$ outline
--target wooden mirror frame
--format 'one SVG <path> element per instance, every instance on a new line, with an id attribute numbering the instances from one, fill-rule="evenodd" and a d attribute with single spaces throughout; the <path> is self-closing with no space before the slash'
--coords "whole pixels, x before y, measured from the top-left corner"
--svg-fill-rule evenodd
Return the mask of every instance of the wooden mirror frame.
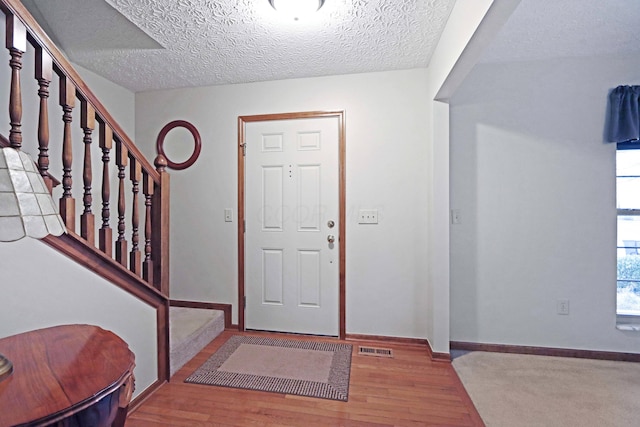
<path id="1" fill-rule="evenodd" d="M 177 120 L 170 122 L 162 128 L 158 136 L 156 144 L 157 154 L 164 156 L 167 162 L 167 167 L 176 170 L 183 170 L 193 165 L 199 156 L 201 149 L 201 139 L 199 133 L 193 124 L 183 120 Z M 179 163 L 174 162 L 169 159 L 164 151 L 163 147 L 165 138 L 169 131 L 177 127 L 184 127 L 191 133 L 194 139 L 194 150 L 191 156 L 186 161 Z"/>

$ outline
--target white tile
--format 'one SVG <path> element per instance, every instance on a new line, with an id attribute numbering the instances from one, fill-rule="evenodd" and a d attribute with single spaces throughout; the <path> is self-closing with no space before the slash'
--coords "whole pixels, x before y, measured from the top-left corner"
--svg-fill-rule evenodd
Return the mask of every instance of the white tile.
<path id="1" fill-rule="evenodd" d="M 34 192 L 37 193 L 48 194 L 48 191 L 40 174 L 36 172 L 29 172 L 27 175 Z"/>
<path id="2" fill-rule="evenodd" d="M 36 197 L 41 211 L 43 215 L 48 215 L 57 214 L 57 211 L 52 199 L 48 194 L 37 194 Z"/>
<path id="3" fill-rule="evenodd" d="M 31 237 L 39 239 L 43 238 L 49 234 L 44 220 L 42 216 L 23 216 L 24 224 L 27 235 Z"/>
<path id="4" fill-rule="evenodd" d="M 7 166 L 11 169 L 22 170 L 24 169 L 23 165 L 18 153 L 15 149 L 9 148 L 4 148 L 3 152 L 5 156 Z"/>
<path id="5" fill-rule="evenodd" d="M 21 219 L 18 217 L 0 217 L 0 241 L 8 242 L 18 240 L 24 237 L 25 235 Z"/>
<path id="6" fill-rule="evenodd" d="M 22 170 L 10 170 L 11 179 L 13 184 L 14 190 L 17 193 L 21 193 L 32 192 L 32 188 L 26 172 Z"/>
<path id="7" fill-rule="evenodd" d="M 12 185 L 10 174 L 8 169 L 0 167 L 0 192 L 11 191 L 13 191 L 13 183 Z"/>
<path id="8" fill-rule="evenodd" d="M 19 154 L 24 168 L 24 169 L 29 172 L 37 172 L 34 161 L 33 160 L 28 154 L 22 151 L 21 150 Z"/>
<path id="9" fill-rule="evenodd" d="M 66 228 L 59 215 L 49 215 L 43 217 L 47 225 L 50 234 L 58 236 L 66 232 Z"/>
<path id="10" fill-rule="evenodd" d="M 35 195 L 28 193 L 18 193 L 17 195 L 19 200 L 20 210 L 23 216 L 32 215 L 40 215 L 41 213 L 40 208 Z"/>
<path id="11" fill-rule="evenodd" d="M 10 193 L 0 193 L 0 217 L 14 216 L 18 216 L 20 213 L 18 206 L 18 201 L 14 193 L 8 192 Z"/>

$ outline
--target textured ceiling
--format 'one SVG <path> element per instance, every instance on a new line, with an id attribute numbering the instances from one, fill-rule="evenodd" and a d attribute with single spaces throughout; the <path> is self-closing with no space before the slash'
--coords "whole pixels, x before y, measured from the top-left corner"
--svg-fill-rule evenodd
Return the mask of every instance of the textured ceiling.
<path id="1" fill-rule="evenodd" d="M 225 84 L 426 67 L 455 0 L 326 0 L 324 7 L 308 20 L 282 20 L 265 0 L 23 0 L 24 4 L 73 61 L 133 91 Z M 504 62 L 582 56 L 640 54 L 640 32 L 636 29 L 640 18 L 640 0 L 523 0 L 482 57 L 481 62 Z"/>
<path id="2" fill-rule="evenodd" d="M 497 37 L 485 52 L 482 62 L 498 62 L 534 60 L 568 57 L 627 55 L 640 53 L 640 32 L 637 27 L 640 22 L 640 0 L 522 0 Z"/>
<path id="3" fill-rule="evenodd" d="M 426 67 L 452 8 L 455 0 L 326 0 L 325 4 L 310 20 L 282 20 L 266 0 L 107 0 L 108 4 L 103 0 L 23 0 L 25 5 L 73 61 L 133 91 L 225 84 Z"/>

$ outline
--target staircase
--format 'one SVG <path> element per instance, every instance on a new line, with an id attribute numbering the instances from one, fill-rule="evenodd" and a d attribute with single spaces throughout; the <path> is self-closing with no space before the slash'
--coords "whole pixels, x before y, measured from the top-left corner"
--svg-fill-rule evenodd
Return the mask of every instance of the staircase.
<path id="1" fill-rule="evenodd" d="M 0 62 L 0 94 L 8 95 L 8 114 L 0 123 L 9 123 L 5 138 L 0 138 L 0 144 L 33 153 L 38 169 L 54 198 L 59 200 L 60 212 L 68 233 L 60 237 L 46 236 L 44 242 L 155 309 L 157 325 L 158 386 L 170 378 L 169 359 L 169 176 L 166 170 L 167 160 L 159 155 L 153 163 L 147 160 L 77 73 L 62 53 L 51 41 L 19 0 L 0 0 L 0 8 L 6 18 L 6 46 L 10 58 L 4 67 Z M 48 113 L 51 93 L 58 95 L 54 105 L 61 107 L 62 115 Z M 23 75 L 23 69 L 33 69 L 34 73 Z M 28 88 L 37 87 L 37 90 L 22 90 Z M 51 129 L 61 130 L 52 134 Z"/>
<path id="2" fill-rule="evenodd" d="M 0 61 L 0 96 L 8 94 L 8 117 L 0 123 L 9 123 L 8 137 L 3 136 L 5 129 L 0 127 L 0 147 L 10 146 L 37 155 L 37 167 L 54 199 L 58 199 L 60 212 L 68 233 L 59 237 L 47 236 L 44 242 L 155 309 L 157 325 L 158 380 L 145 395 L 152 392 L 224 330 L 225 322 L 230 323 L 230 312 L 212 309 L 216 304 L 200 304 L 208 307 L 169 307 L 169 176 L 166 170 L 167 160 L 160 154 L 151 165 L 25 8 L 19 0 L 0 0 L 0 7 L 6 18 L 6 45 L 10 58 L 4 73 Z M 23 90 L 35 84 L 23 75 L 25 69 L 34 70 L 36 90 Z M 49 114 L 52 93 L 63 114 Z M 73 194 L 81 194 L 77 201 Z M 28 111 L 36 114 L 22 114 Z"/>
<path id="3" fill-rule="evenodd" d="M 183 307 L 170 307 L 170 375 L 173 376 L 176 372 L 222 332 L 225 327 L 224 313 L 219 310 Z"/>

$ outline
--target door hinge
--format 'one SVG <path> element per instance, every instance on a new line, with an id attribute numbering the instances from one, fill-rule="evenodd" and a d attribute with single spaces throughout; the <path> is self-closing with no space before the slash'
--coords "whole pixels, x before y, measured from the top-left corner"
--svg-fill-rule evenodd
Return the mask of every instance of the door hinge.
<path id="1" fill-rule="evenodd" d="M 242 152 L 243 156 L 246 156 L 246 143 L 243 143 L 239 145 L 242 147 Z"/>
<path id="2" fill-rule="evenodd" d="M 243 305 L 245 309 L 246 307 L 246 296 L 244 296 L 243 299 Z"/>

